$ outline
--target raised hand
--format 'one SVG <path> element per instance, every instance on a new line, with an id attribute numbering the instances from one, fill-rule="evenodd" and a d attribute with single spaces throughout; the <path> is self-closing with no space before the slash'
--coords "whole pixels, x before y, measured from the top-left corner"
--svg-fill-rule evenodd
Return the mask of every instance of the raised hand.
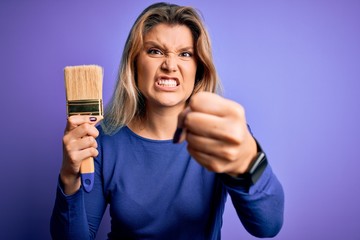
<path id="1" fill-rule="evenodd" d="M 211 171 L 219 173 L 226 173 L 233 176 L 245 173 L 257 152 L 255 139 L 252 136 L 248 129 L 245 116 L 244 108 L 239 104 L 215 94 L 206 92 L 202 92 L 194 95 L 191 99 L 188 106 L 179 116 L 178 127 L 183 130 L 178 141 L 186 140 L 188 143 L 188 151 L 200 164 Z M 176 131 L 180 134 L 180 129 Z"/>

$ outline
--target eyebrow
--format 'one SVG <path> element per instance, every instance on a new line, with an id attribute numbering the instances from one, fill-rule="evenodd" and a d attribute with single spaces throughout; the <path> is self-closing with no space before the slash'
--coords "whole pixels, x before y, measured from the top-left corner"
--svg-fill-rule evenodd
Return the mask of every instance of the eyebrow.
<path id="1" fill-rule="evenodd" d="M 144 41 L 144 46 L 149 45 L 153 45 L 153 46 L 158 48 L 165 49 L 167 50 L 168 48 L 162 44 L 159 43 L 154 41 L 146 41 L 145 43 Z M 179 48 L 181 49 L 177 49 L 177 51 L 194 51 L 194 47 L 192 46 L 187 46 L 183 47 Z"/>

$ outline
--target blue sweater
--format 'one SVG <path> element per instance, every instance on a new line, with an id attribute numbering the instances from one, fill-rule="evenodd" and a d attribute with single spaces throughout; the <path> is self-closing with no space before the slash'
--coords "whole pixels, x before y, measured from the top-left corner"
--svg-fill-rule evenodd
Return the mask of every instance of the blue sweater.
<path id="1" fill-rule="evenodd" d="M 186 147 L 186 142 L 179 144 L 173 144 L 171 140 L 150 140 L 137 135 L 126 127 L 121 128 L 117 133 L 111 136 L 105 135 L 99 126 L 100 135 L 97 139 L 99 154 L 95 161 L 95 183 L 92 191 L 88 193 L 81 188 L 74 195 L 65 195 L 60 181 L 58 185 L 55 203 L 51 219 L 51 232 L 53 239 L 74 239 L 78 240 L 87 239 L 94 239 L 106 207 L 110 205 L 111 225 L 111 231 L 108 235 L 108 239 L 201 239 L 208 240 L 221 238 L 220 233 L 225 202 L 228 192 L 243 225 L 251 234 L 261 237 L 268 237 L 276 235 L 282 226 L 284 197 L 282 187 L 269 166 L 266 169 L 257 183 L 249 188 L 240 185 L 221 175 L 208 171 L 196 162 L 188 153 Z"/>

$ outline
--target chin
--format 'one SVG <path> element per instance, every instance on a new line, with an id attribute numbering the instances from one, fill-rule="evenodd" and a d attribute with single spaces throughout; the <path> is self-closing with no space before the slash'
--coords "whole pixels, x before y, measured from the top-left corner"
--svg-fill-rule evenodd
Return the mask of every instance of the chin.
<path id="1" fill-rule="evenodd" d="M 185 105 L 186 101 L 187 100 L 180 99 L 182 100 L 176 99 L 163 99 L 165 100 L 160 100 L 158 101 L 158 105 L 164 107 L 176 107 Z"/>

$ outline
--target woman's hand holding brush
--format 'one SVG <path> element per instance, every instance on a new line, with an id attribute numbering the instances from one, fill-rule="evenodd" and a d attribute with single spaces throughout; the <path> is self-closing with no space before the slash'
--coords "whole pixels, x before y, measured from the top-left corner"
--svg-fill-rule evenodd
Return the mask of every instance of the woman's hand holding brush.
<path id="1" fill-rule="evenodd" d="M 97 143 L 95 139 L 99 134 L 98 130 L 96 129 L 95 125 L 100 119 L 97 117 L 81 115 L 77 115 L 75 116 L 70 116 L 67 121 L 67 125 L 65 131 L 63 139 L 63 160 L 60 174 L 60 178 L 63 184 L 64 192 L 65 194 L 70 195 L 74 193 L 79 189 L 81 185 L 81 181 L 80 170 L 81 164 L 84 160 L 98 156 Z"/>

